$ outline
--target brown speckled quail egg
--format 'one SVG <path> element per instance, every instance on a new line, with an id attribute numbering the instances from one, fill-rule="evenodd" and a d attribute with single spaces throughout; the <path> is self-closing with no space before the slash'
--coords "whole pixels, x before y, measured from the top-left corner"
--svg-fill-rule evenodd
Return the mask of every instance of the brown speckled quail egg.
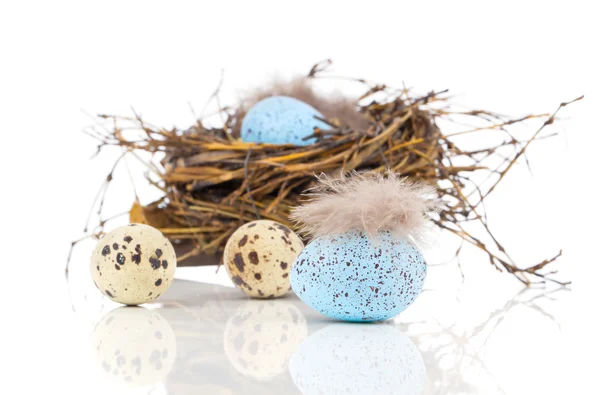
<path id="1" fill-rule="evenodd" d="M 284 300 L 266 301 L 250 300 L 238 308 L 237 313 L 230 317 L 225 327 L 224 335 L 224 350 L 231 365 L 239 372 L 246 376 L 261 380 L 269 380 L 284 372 L 287 368 L 288 360 L 296 348 L 307 336 L 307 326 L 305 317 L 295 305 Z"/>
<path id="2" fill-rule="evenodd" d="M 177 263 L 174 248 L 161 232 L 151 226 L 140 224 L 130 224 L 111 231 L 100 240 L 94 249 L 91 260 L 91 270 L 92 278 L 97 288 L 105 295 L 117 302 L 128 305 L 136 305 L 149 302 L 155 299 L 168 289 L 173 280 Z"/>
<path id="3" fill-rule="evenodd" d="M 149 310 L 139 307 L 121 307 L 106 314 L 95 326 L 90 340 L 100 371 L 106 378 L 119 384 L 126 384 L 133 387 L 149 386 L 158 383 L 172 370 L 176 357 L 176 337 L 173 330 L 167 321 L 155 310 Z"/>
<path id="4" fill-rule="evenodd" d="M 258 220 L 246 224 L 237 229 L 231 236 L 227 242 L 224 250 L 223 261 L 229 276 L 235 285 L 249 296 L 259 298 L 270 298 L 282 296 L 290 290 L 289 273 L 293 262 L 304 246 L 300 237 L 287 227 L 277 222 L 269 220 Z"/>

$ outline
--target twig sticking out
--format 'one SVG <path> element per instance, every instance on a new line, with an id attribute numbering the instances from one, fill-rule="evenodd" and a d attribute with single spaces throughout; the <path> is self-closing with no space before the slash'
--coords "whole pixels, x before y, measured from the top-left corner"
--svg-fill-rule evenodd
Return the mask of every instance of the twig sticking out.
<path id="1" fill-rule="evenodd" d="M 160 128 L 149 124 L 140 117 L 100 116 L 114 125 L 111 133 L 94 132 L 93 137 L 101 141 L 100 149 L 106 146 L 120 146 L 138 157 L 138 152 L 146 152 L 161 159 L 162 169 L 150 164 L 148 169 L 160 177 L 160 182 L 150 181 L 165 193 L 161 199 L 144 207 L 135 204 L 131 214 L 132 221 L 148 223 L 162 230 L 175 244 L 181 263 L 202 264 L 196 257 L 221 252 L 228 237 L 239 225 L 259 217 L 274 220 L 293 227 L 289 217 L 290 208 L 303 202 L 302 191 L 315 186 L 314 174 L 333 174 L 366 170 L 383 174 L 388 168 L 395 173 L 434 187 L 441 205 L 439 212 L 429 213 L 433 223 L 483 251 L 494 268 L 511 274 L 525 285 L 549 281 L 562 285 L 569 284 L 554 279 L 555 271 L 545 271 L 561 254 L 531 266 L 518 266 L 490 230 L 485 210 L 485 200 L 521 158 L 534 140 L 547 137 L 541 133 L 555 121 L 560 110 L 583 97 L 562 104 L 552 115 L 540 114 L 511 118 L 488 111 L 455 109 L 449 103 L 446 89 L 418 96 L 405 87 L 397 89 L 359 79 L 326 75 L 331 62 L 325 61 L 314 66 L 304 81 L 289 91 L 291 96 L 298 91 L 317 108 L 326 106 L 327 100 L 311 90 L 309 83 L 320 78 L 340 78 L 366 85 L 366 92 L 355 102 L 352 114 L 346 118 L 348 105 L 346 101 L 338 119 L 328 119 L 329 130 L 314 130 L 317 143 L 307 146 L 277 145 L 246 143 L 234 137 L 244 114 L 244 103 L 237 110 L 217 104 L 224 124 L 215 128 L 206 127 L 201 119 L 186 130 Z M 477 147 L 464 148 L 463 139 L 490 132 L 507 138 Z M 543 124 L 530 136 L 516 138 L 512 128 L 543 118 Z M 444 121 L 467 126 L 466 130 L 444 135 L 439 126 Z M 280 84 L 273 88 L 273 92 L 280 93 Z M 262 89 L 260 95 L 268 95 L 268 90 Z"/>

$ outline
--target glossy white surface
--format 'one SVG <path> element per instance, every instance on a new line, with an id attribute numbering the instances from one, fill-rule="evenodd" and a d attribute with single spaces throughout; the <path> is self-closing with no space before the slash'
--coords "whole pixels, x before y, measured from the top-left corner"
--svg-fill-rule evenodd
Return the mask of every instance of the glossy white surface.
<path id="1" fill-rule="evenodd" d="M 178 277 L 202 277 L 203 281 L 179 279 L 157 302 L 139 307 L 126 307 L 115 304 L 90 287 L 84 270 L 74 269 L 69 280 L 69 297 L 58 307 L 68 319 L 63 328 L 70 340 L 66 352 L 78 354 L 78 359 L 60 358 L 63 368 L 77 376 L 65 386 L 73 392 L 124 394 L 465 394 L 495 394 L 558 393 L 570 389 L 573 375 L 567 373 L 569 356 L 568 339 L 561 329 L 561 317 L 572 300 L 569 290 L 545 291 L 527 289 L 502 302 L 484 295 L 478 300 L 464 292 L 426 291 L 413 306 L 394 320 L 373 324 L 353 324 L 336 322 L 310 309 L 292 294 L 283 299 L 267 300 L 248 299 L 242 292 L 230 286 L 223 270 L 216 274 L 213 268 L 183 268 L 178 271 Z"/>

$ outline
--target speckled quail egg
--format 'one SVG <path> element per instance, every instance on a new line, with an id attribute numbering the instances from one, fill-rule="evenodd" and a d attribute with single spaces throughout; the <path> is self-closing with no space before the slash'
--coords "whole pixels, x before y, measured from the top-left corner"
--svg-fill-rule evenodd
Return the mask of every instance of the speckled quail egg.
<path id="1" fill-rule="evenodd" d="M 171 243 L 156 229 L 147 225 L 139 224 L 130 224 L 114 230 L 105 235 L 97 244 L 93 252 L 91 260 L 91 270 L 92 278 L 97 288 L 105 295 L 117 302 L 128 305 L 136 305 L 149 302 L 155 299 L 168 289 L 173 280 L 177 263 L 174 249 Z"/>
<path id="2" fill-rule="evenodd" d="M 298 346 L 291 357 L 289 363 L 290 374 L 295 384 L 302 394 L 403 394 L 410 395 L 423 393 L 426 376 L 426 371 L 423 359 L 418 349 L 408 337 L 392 326 L 385 325 L 334 324 L 316 332 Z"/>
<path id="3" fill-rule="evenodd" d="M 229 318 L 224 331 L 224 349 L 230 363 L 237 371 L 247 376 L 260 380 L 268 380 L 273 378 L 286 370 L 288 360 L 294 350 L 307 336 L 307 327 L 305 318 L 297 307 L 285 300 L 269 301 L 263 301 L 251 300 L 242 305 L 233 316 Z"/>
<path id="4" fill-rule="evenodd" d="M 276 144 L 290 144 L 301 146 L 312 144 L 317 140 L 314 138 L 306 139 L 315 133 L 315 127 L 323 130 L 330 128 L 328 124 L 320 120 L 324 116 L 307 103 L 291 97 L 283 96 L 272 96 L 264 99 L 255 104 L 243 118 L 241 130 L 241 137 L 244 142 L 250 142 Z"/>
<path id="5" fill-rule="evenodd" d="M 300 237 L 287 227 L 279 223 L 269 220 L 258 220 L 246 224 L 237 229 L 231 236 L 227 242 L 224 250 L 223 261 L 229 276 L 235 285 L 249 296 L 259 298 L 270 298 L 282 296 L 290 290 L 289 273 L 293 262 L 304 246 Z"/>
<path id="6" fill-rule="evenodd" d="M 100 371 L 108 378 L 135 387 L 148 386 L 160 382 L 171 370 L 175 362 L 176 350 L 176 337 L 170 325 L 158 312 L 138 307 L 121 307 L 106 314 L 96 325 L 91 336 L 91 343 Z"/>
<path id="7" fill-rule="evenodd" d="M 427 270 L 424 258 L 416 247 L 408 239 L 396 238 L 390 231 L 383 231 L 371 240 L 363 231 L 351 230 L 335 236 L 321 236 L 312 240 L 297 258 L 291 272 L 291 284 L 294 291 L 302 301 L 323 314 L 336 319 L 347 321 L 368 322 L 384 320 L 395 316 L 411 305 L 420 293 L 425 279 Z"/>

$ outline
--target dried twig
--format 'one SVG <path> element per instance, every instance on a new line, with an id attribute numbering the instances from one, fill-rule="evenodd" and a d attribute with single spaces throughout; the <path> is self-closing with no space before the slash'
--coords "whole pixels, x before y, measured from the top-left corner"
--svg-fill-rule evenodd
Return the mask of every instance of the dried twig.
<path id="1" fill-rule="evenodd" d="M 542 137 L 541 132 L 554 122 L 560 109 L 582 98 L 563 103 L 552 115 L 529 115 L 518 118 L 511 118 L 487 111 L 454 109 L 449 104 L 446 90 L 430 92 L 424 95 L 415 95 L 405 87 L 401 90 L 359 79 L 345 78 L 366 85 L 367 90 L 360 98 L 362 105 L 357 105 L 354 120 L 358 113 L 368 127 L 363 130 L 351 129 L 344 119 L 326 120 L 332 129 L 316 131 L 317 143 L 307 146 L 277 145 L 246 143 L 232 137 L 239 127 L 244 111 L 231 111 L 218 104 L 223 126 L 207 129 L 199 118 L 196 124 L 184 130 L 158 128 L 145 122 L 139 117 L 100 116 L 114 123 L 112 134 L 93 134 L 94 138 L 102 140 L 101 146 L 121 146 L 132 152 L 143 151 L 160 156 L 164 171 L 153 166 L 151 170 L 161 178 L 165 196 L 158 201 L 145 207 L 136 207 L 136 220 L 146 222 L 162 230 L 180 250 L 180 261 L 207 253 L 214 254 L 221 251 L 230 233 L 242 223 L 257 218 L 268 218 L 293 227 L 288 218 L 290 207 L 301 202 L 301 192 L 313 185 L 314 174 L 367 169 L 382 172 L 389 168 L 398 173 L 435 185 L 444 205 L 440 213 L 433 216 L 434 223 L 484 252 L 493 268 L 511 274 L 526 286 L 548 280 L 567 286 L 551 276 L 555 272 L 544 272 L 545 268 L 557 259 L 559 255 L 531 266 L 518 267 L 491 232 L 485 213 L 484 201 L 525 153 L 532 142 Z M 507 135 L 507 140 L 485 147 L 468 150 L 460 149 L 460 138 L 496 130 Z M 525 122 L 532 122 L 542 117 L 546 120 L 530 137 L 517 139 L 508 129 Z M 437 126 L 441 120 L 474 125 L 462 132 L 444 135 Z M 327 60 L 313 66 L 306 80 L 316 80 L 332 63 Z M 473 182 L 470 177 L 475 172 L 484 173 L 483 182 Z M 464 227 L 466 222 L 480 226 L 476 235 Z M 385 100 L 373 100 L 374 94 L 384 93 Z M 221 82 L 210 100 L 218 97 Z"/>

